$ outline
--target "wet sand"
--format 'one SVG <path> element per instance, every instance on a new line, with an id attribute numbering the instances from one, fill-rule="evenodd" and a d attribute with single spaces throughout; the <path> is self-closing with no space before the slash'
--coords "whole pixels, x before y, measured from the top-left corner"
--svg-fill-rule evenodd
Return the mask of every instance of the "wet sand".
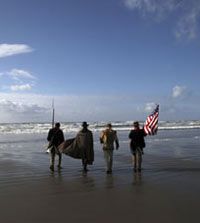
<path id="1" fill-rule="evenodd" d="M 199 196 L 200 176 L 200 164 L 182 159 L 162 157 L 146 154 L 145 153 L 142 173 L 133 173 L 130 161 L 124 162 L 125 159 L 130 160 L 130 156 L 122 157 L 116 154 L 112 175 L 106 175 L 103 164 L 97 161 L 97 164 L 89 167 L 90 171 L 85 175 L 81 170 L 80 162 L 75 162 L 73 166 L 68 164 L 69 159 L 65 159 L 63 163 L 64 169 L 60 172 L 50 173 L 47 163 L 39 166 L 25 163 L 10 159 L 3 159 L 0 163 L 0 207 L 1 213 L 0 217 L 2 223 L 31 223 L 58 222 L 56 223 L 69 222 L 134 222 L 153 222 L 172 223 L 197 222 L 199 218 L 199 210 L 200 200 Z"/>

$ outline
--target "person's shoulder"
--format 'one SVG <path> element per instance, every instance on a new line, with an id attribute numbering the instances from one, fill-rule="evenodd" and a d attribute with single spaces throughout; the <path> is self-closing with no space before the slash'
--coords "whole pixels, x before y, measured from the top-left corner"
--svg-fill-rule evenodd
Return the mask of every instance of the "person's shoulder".
<path id="1" fill-rule="evenodd" d="M 54 130 L 54 128 L 50 128 L 49 131 L 49 132 L 53 132 Z"/>
<path id="2" fill-rule="evenodd" d="M 58 130 L 59 134 L 63 134 L 63 130 L 61 129 Z"/>
<path id="3" fill-rule="evenodd" d="M 88 129 L 88 132 L 91 134 L 93 134 L 91 130 Z"/>
<path id="4" fill-rule="evenodd" d="M 145 133 L 144 128 L 142 128 L 140 129 L 139 130 L 140 133 Z"/>
<path id="5" fill-rule="evenodd" d="M 112 129 L 113 134 L 117 134 L 117 131 Z"/>
<path id="6" fill-rule="evenodd" d="M 81 131 L 80 129 L 77 134 L 77 135 L 83 133 L 82 129 Z"/>
<path id="7" fill-rule="evenodd" d="M 101 131 L 101 134 L 104 135 L 108 132 L 108 129 L 105 129 Z"/>

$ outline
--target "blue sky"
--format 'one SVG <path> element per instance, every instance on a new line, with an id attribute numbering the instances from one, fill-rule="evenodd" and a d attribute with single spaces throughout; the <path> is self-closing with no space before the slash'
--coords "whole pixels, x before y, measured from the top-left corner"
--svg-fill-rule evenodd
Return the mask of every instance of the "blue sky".
<path id="1" fill-rule="evenodd" d="M 199 101 L 200 97 L 199 91 L 200 73 L 200 4 L 199 0 L 171 0 L 165 1 L 157 0 L 51 0 L 0 0 L 0 102 L 1 122 L 50 121 L 52 97 L 54 98 L 56 110 L 56 119 L 60 121 L 93 121 L 144 120 L 154 107 L 156 103 L 160 104 L 160 120 L 199 119 L 200 109 Z"/>

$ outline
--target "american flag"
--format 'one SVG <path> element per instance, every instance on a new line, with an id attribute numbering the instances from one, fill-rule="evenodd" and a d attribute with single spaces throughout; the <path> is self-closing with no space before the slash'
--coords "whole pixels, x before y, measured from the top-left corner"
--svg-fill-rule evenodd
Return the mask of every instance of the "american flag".
<path id="1" fill-rule="evenodd" d="M 144 126 L 144 130 L 147 135 L 155 135 L 157 133 L 158 127 L 158 123 L 159 109 L 159 105 L 157 105 L 155 109 L 147 118 Z"/>

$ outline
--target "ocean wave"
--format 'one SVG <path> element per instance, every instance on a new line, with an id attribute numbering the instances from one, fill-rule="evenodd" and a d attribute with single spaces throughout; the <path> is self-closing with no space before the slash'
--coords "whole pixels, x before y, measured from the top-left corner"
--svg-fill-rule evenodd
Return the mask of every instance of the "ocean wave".
<path id="1" fill-rule="evenodd" d="M 44 134 L 42 133 L 47 134 L 47 133 L 51 127 L 51 123 L 9 123 L 7 124 L 0 124 L 0 134 L 6 134 L 10 133 L 15 134 L 39 134 L 37 133 Z M 196 129 L 200 129 L 200 121 L 198 120 L 196 121 L 179 121 L 175 122 L 163 121 L 159 121 L 159 130 L 167 130 Z M 78 132 L 81 128 L 81 123 L 79 122 L 71 122 L 69 123 L 61 123 L 61 127 L 65 133 L 76 132 Z M 118 121 L 116 122 L 112 122 L 113 128 L 118 131 L 129 131 L 132 129 L 132 125 L 133 121 L 128 121 L 122 122 Z M 94 132 L 102 131 L 105 127 L 106 126 L 106 122 L 93 122 L 89 123 L 89 128 Z M 143 126 L 144 122 L 142 120 L 139 125 Z"/>

